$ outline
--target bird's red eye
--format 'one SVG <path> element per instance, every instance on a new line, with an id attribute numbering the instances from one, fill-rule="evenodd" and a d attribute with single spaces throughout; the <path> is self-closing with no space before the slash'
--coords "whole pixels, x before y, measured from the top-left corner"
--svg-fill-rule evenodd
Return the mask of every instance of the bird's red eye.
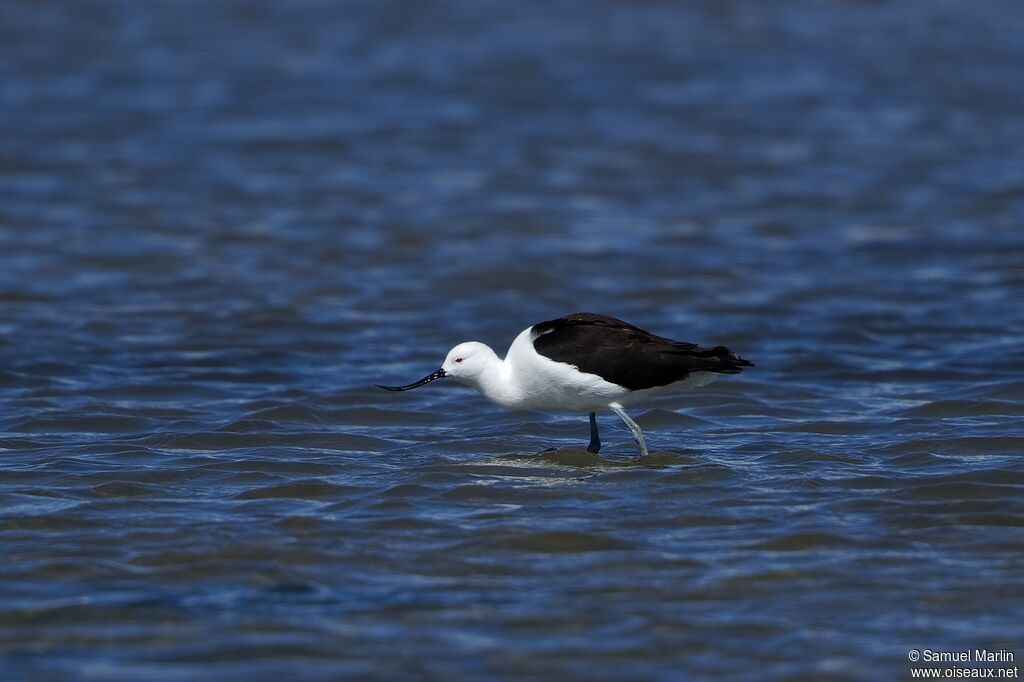
<path id="1" fill-rule="evenodd" d="M 463 362 L 463 358 L 459 357 L 454 360 L 454 362 L 458 364 Z"/>

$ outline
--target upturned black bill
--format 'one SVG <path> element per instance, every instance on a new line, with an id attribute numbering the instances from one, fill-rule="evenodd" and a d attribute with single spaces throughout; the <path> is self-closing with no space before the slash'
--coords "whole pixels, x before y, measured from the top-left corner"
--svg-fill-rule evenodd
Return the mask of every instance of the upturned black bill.
<path id="1" fill-rule="evenodd" d="M 446 376 L 446 373 L 444 369 L 440 369 L 418 381 L 408 385 L 395 387 L 389 386 L 378 385 L 378 388 L 380 388 L 391 391 L 404 391 L 413 389 L 424 385 Z"/>

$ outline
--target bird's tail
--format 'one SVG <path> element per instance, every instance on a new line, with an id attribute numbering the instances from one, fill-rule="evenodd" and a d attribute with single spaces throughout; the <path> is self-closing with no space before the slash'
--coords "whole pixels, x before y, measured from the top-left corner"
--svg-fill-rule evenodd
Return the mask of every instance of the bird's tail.
<path id="1" fill-rule="evenodd" d="M 729 349 L 723 346 L 718 346 L 713 348 L 693 348 L 688 351 L 704 360 L 701 370 L 725 374 L 738 374 L 746 367 L 755 367 L 753 363 L 742 358 Z"/>

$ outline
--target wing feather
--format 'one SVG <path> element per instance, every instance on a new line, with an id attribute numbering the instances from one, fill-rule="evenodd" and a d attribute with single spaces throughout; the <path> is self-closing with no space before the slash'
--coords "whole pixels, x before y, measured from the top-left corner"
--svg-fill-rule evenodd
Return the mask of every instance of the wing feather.
<path id="1" fill-rule="evenodd" d="M 613 317 L 591 313 L 576 313 L 564 317 L 539 323 L 532 328 L 534 350 L 550 359 L 577 367 L 580 371 L 593 374 L 631 390 L 639 390 L 667 385 L 686 378 L 691 372 L 704 371 L 733 374 L 741 372 L 743 367 L 754 366 L 725 347 L 703 348 L 695 344 L 676 341 L 658 336 Z"/>

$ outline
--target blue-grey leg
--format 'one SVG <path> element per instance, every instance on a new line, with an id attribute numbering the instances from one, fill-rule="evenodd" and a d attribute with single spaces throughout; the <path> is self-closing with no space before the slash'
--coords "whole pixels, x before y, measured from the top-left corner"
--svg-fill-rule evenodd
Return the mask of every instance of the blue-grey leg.
<path id="1" fill-rule="evenodd" d="M 587 451 L 595 454 L 599 452 L 601 445 L 595 412 L 589 413 L 590 425 L 590 442 L 588 446 Z"/>
<path id="2" fill-rule="evenodd" d="M 639 448 L 641 458 L 649 455 L 645 442 L 642 430 L 626 413 L 620 404 L 616 403 L 610 403 L 609 408 L 618 415 L 630 430 L 635 441 Z"/>

